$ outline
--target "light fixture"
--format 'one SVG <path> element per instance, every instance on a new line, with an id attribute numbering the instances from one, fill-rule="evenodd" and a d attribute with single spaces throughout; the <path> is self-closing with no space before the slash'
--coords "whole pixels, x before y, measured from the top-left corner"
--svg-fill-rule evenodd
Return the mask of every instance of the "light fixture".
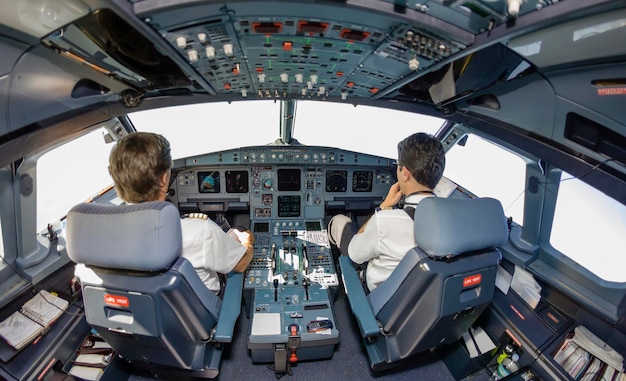
<path id="1" fill-rule="evenodd" d="M 89 7 L 79 0 L 19 0 L 17 1 L 4 1 L 0 2 L 0 23 L 27 34 L 39 38 L 43 37 L 55 31 L 77 19 L 84 16 L 90 12 Z"/>

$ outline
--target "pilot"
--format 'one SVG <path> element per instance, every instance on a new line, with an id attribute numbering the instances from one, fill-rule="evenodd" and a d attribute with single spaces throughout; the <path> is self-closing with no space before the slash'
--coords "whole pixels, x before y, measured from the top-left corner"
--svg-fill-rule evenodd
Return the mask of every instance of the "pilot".
<path id="1" fill-rule="evenodd" d="M 136 132 L 123 137 L 112 150 L 109 159 L 109 171 L 113 179 L 118 194 L 126 203 L 139 203 L 149 201 L 165 201 L 170 181 L 172 162 L 169 143 L 165 137 L 154 133 Z M 217 293 L 221 291 L 219 274 L 226 274 L 232 271 L 241 272 L 245 271 L 253 256 L 254 237 L 249 230 L 232 230 L 227 234 L 215 223 L 203 214 L 195 213 L 186 218 L 181 219 L 182 237 L 182 256 L 189 260 L 204 283 L 211 291 Z"/>
<path id="2" fill-rule="evenodd" d="M 365 277 L 367 288 L 371 291 L 386 280 L 407 252 L 418 245 L 414 237 L 413 211 L 416 205 L 426 197 L 435 197 L 434 188 L 442 177 L 445 165 L 445 153 L 441 142 L 431 135 L 424 133 L 415 133 L 398 143 L 397 182 L 392 185 L 386 197 L 374 214 L 359 229 L 351 218 L 340 214 L 333 217 L 329 222 L 328 228 L 330 241 L 342 255 L 348 255 L 353 262 L 360 265 L 366 263 Z M 397 208 L 402 203 L 405 209 Z"/>

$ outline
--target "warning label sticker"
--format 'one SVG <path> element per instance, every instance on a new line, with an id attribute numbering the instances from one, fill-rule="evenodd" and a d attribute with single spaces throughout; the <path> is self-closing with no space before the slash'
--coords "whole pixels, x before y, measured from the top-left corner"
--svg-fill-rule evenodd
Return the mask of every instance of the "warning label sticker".
<path id="1" fill-rule="evenodd" d="M 610 88 L 601 88 L 597 89 L 598 94 L 599 96 L 612 95 L 626 95 L 626 87 L 614 87 Z"/>

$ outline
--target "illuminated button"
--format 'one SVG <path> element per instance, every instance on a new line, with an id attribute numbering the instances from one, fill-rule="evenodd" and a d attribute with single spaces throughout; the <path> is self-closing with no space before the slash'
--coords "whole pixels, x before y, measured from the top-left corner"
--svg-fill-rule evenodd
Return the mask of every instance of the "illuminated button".
<path id="1" fill-rule="evenodd" d="M 230 56 L 232 56 L 234 52 L 234 49 L 232 44 L 228 43 L 229 44 L 224 44 L 223 48 L 225 55 Z"/>
<path id="2" fill-rule="evenodd" d="M 190 62 L 194 63 L 198 61 L 198 53 L 197 51 L 193 49 L 188 51 L 188 58 Z"/>
<path id="3" fill-rule="evenodd" d="M 186 38 L 182 36 L 176 38 L 176 43 L 178 47 L 182 49 L 183 48 L 186 46 Z"/>

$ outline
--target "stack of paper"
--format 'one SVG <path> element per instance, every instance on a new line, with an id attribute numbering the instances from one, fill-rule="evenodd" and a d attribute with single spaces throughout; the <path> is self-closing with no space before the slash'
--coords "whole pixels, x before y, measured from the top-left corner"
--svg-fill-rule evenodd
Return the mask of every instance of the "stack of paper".
<path id="1" fill-rule="evenodd" d="M 0 323 L 0 336 L 4 338 L 8 344 L 17 350 L 19 350 L 31 342 L 40 335 L 46 332 L 49 327 L 60 317 L 67 308 L 70 303 L 56 295 L 42 289 L 32 298 L 22 305 L 19 311 L 16 311 L 6 319 Z"/>

